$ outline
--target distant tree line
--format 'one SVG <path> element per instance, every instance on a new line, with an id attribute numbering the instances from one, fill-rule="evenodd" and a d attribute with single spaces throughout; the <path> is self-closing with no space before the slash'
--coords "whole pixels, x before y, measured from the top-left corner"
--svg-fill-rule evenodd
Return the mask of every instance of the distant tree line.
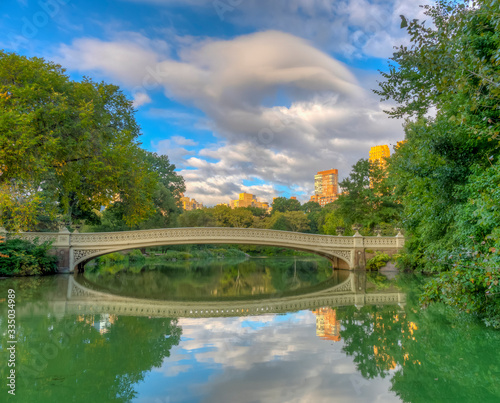
<path id="1" fill-rule="evenodd" d="M 384 170 L 379 163 L 371 163 L 367 160 L 361 160 L 354 165 L 350 176 L 340 183 L 344 191 L 337 200 L 322 207 L 317 202 L 311 201 L 301 204 L 298 200 L 279 197 L 274 199 L 271 212 L 267 213 L 265 209 L 250 207 L 240 207 L 232 209 L 224 205 L 182 212 L 178 218 L 178 227 L 232 227 L 255 228 L 322 234 L 336 235 L 342 233 L 346 235 L 354 235 L 353 226 L 359 226 L 362 234 L 373 235 L 378 228 L 383 235 L 394 235 L 394 228 L 398 225 L 399 213 L 402 207 L 394 198 L 385 176 Z"/>

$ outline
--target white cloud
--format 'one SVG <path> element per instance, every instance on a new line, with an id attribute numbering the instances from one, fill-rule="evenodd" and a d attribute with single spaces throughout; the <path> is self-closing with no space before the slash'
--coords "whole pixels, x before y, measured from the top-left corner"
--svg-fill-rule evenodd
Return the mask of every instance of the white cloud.
<path id="1" fill-rule="evenodd" d="M 402 139 L 400 123 L 388 120 L 374 95 L 364 89 L 350 70 L 343 64 L 300 38 L 279 31 L 266 31 L 226 40 L 187 41 L 178 51 L 178 60 L 169 57 L 169 46 L 160 41 L 149 41 L 143 36 L 129 34 L 115 42 L 86 39 L 75 40 L 71 46 L 61 45 L 59 56 L 75 68 L 96 70 L 125 82 L 136 88 L 146 81 L 164 89 L 166 96 L 198 109 L 205 115 L 202 121 L 189 113 L 155 108 L 148 111 L 151 117 L 177 120 L 183 124 L 202 124 L 219 138 L 216 144 L 204 144 L 204 148 L 193 150 L 194 143 L 174 137 L 154 144 L 157 152 L 168 154 L 186 180 L 187 194 L 208 206 L 227 201 L 243 191 L 253 193 L 265 201 L 271 202 L 278 186 L 290 187 L 292 193 L 306 201 L 313 192 L 313 175 L 320 170 L 336 168 L 345 177 L 356 160 L 367 156 L 370 146 Z M 136 102 L 148 102 L 147 93 L 140 98 Z M 245 186 L 243 181 L 256 180 L 255 185 Z"/>
<path id="2" fill-rule="evenodd" d="M 88 38 L 89 39 L 76 39 L 71 46 L 62 44 L 60 50 L 61 57 L 55 59 L 61 64 L 73 70 L 86 71 L 101 71 L 123 82 L 127 82 L 130 85 L 139 85 L 147 65 L 157 63 L 157 56 L 154 52 L 145 50 L 133 43 L 125 42 L 104 42 L 100 40 Z"/>
<path id="3" fill-rule="evenodd" d="M 157 153 L 161 155 L 168 155 L 170 162 L 176 165 L 177 168 L 184 166 L 186 157 L 194 154 L 194 151 L 189 150 L 181 146 L 191 146 L 195 144 L 192 140 L 186 139 L 181 136 L 174 136 L 169 139 L 161 140 L 157 143 L 153 143 L 153 146 Z"/>
<path id="4" fill-rule="evenodd" d="M 224 13 L 223 19 L 234 24 L 257 30 L 276 29 L 311 40 L 319 47 L 325 50 L 353 58 L 362 58 L 369 56 L 384 58 L 392 53 L 392 47 L 405 41 L 405 31 L 400 29 L 400 13 L 411 19 L 423 17 L 423 12 L 419 5 L 433 2 L 433 0 L 415 2 L 404 0 L 347 0 L 325 1 L 303 0 L 282 0 L 263 2 L 256 0 L 244 0 L 230 10 Z M 392 39 L 385 43 L 382 53 L 374 54 L 365 44 L 369 42 L 373 42 L 373 38 L 383 32 L 387 33 Z"/>
<path id="5" fill-rule="evenodd" d="M 172 136 L 171 139 L 173 141 L 177 144 L 179 145 L 190 146 L 194 146 L 198 144 L 197 142 L 191 139 L 188 139 L 181 136 Z"/>
<path id="6" fill-rule="evenodd" d="M 133 94 L 133 104 L 134 108 L 138 108 L 141 106 L 151 102 L 152 101 L 148 94 L 144 92 L 138 92 Z"/>

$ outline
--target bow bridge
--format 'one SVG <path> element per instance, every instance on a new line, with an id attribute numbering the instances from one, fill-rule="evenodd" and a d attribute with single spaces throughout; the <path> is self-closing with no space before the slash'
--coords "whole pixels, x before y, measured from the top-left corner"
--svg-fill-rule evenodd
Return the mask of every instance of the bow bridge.
<path id="1" fill-rule="evenodd" d="M 8 238 L 19 238 L 30 240 L 38 238 L 40 242 L 52 241 L 52 252 L 58 256 L 59 272 L 73 272 L 76 267 L 81 272 L 87 262 L 99 256 L 114 252 L 132 249 L 168 245 L 195 244 L 246 244 L 284 247 L 314 253 L 327 258 L 332 262 L 334 267 L 348 269 L 364 268 L 366 260 L 374 251 L 381 251 L 392 255 L 402 248 L 404 244 L 404 237 L 399 233 L 394 237 L 363 237 L 358 232 L 353 236 L 338 236 L 311 234 L 274 230 L 249 228 L 206 227 L 202 228 L 177 228 L 97 233 L 70 233 L 65 227 L 58 233 L 39 232 L 26 232 L 17 234 L 4 232 L 0 234 Z"/>

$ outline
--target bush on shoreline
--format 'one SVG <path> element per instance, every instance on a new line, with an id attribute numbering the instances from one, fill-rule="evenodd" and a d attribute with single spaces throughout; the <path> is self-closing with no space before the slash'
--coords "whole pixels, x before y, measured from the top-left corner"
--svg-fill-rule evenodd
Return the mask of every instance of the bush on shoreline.
<path id="1" fill-rule="evenodd" d="M 26 276 L 52 274 L 57 272 L 57 257 L 48 254 L 51 245 L 49 241 L 39 244 L 37 238 L 32 242 L 19 239 L 10 239 L 0 244 L 0 276 Z"/>

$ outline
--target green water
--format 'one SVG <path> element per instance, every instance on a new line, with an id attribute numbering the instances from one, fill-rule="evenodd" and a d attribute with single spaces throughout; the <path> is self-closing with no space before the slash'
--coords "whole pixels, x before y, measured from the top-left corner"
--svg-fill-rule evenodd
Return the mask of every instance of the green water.
<path id="1" fill-rule="evenodd" d="M 332 272 L 325 260 L 290 259 L 255 259 L 239 262 L 185 262 L 162 266 L 123 268 L 104 267 L 77 278 L 78 288 L 72 285 L 73 278 L 63 275 L 41 278 L 0 279 L 0 328 L 2 356 L 0 363 L 0 401 L 35 402 L 412 402 L 500 402 L 500 332 L 487 329 L 472 318 L 460 316 L 438 304 L 422 311 L 416 301 L 420 279 L 401 277 L 391 282 L 366 273 Z M 7 394 L 8 359 L 7 303 L 8 289 L 16 291 L 16 396 Z M 157 308 L 186 306 L 188 314 L 168 317 L 152 314 L 144 308 L 148 303 Z M 356 298 L 356 304 L 349 305 L 350 298 Z"/>

